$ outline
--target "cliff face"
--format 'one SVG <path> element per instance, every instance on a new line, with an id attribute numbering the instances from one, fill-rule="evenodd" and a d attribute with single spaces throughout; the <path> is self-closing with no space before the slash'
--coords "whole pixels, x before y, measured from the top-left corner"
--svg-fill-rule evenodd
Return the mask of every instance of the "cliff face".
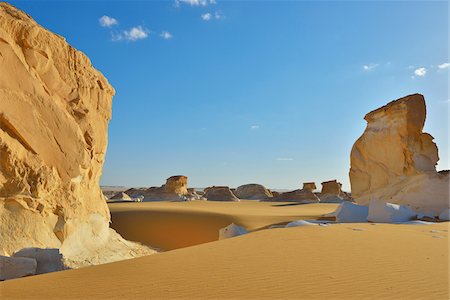
<path id="1" fill-rule="evenodd" d="M 425 98 L 417 93 L 397 100 L 371 112 L 366 115 L 367 126 L 363 134 L 355 143 L 351 152 L 351 163 L 350 176 L 352 195 L 359 204 L 367 204 L 372 199 L 377 199 L 392 203 L 405 204 L 419 212 L 428 212 L 436 215 L 449 206 L 449 179 L 448 174 L 436 172 L 435 167 L 439 159 L 438 150 L 431 135 L 422 132 L 426 116 Z"/>
<path id="2" fill-rule="evenodd" d="M 88 58 L 81 52 L 70 46 L 62 37 L 52 33 L 40 26 L 28 15 L 5 3 L 0 3 L 0 234 L 0 250 L 8 255 L 22 247 L 60 247 L 66 257 L 76 265 L 79 261 L 102 262 L 111 260 L 98 254 L 99 249 L 107 244 L 107 239 L 122 239 L 109 228 L 110 215 L 99 186 L 107 144 L 107 128 L 111 113 L 112 98 L 115 92 L 104 76 L 92 66 Z"/>

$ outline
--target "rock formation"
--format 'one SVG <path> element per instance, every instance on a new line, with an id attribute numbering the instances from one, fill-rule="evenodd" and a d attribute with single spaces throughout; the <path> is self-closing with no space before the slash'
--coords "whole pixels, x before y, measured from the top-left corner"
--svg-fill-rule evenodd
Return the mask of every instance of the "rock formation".
<path id="1" fill-rule="evenodd" d="M 109 199 L 109 200 L 128 201 L 133 201 L 131 197 L 127 194 L 124 192 L 120 192 L 116 194 Z"/>
<path id="2" fill-rule="evenodd" d="M 85 55 L 68 44 L 63 37 L 50 32 L 39 25 L 28 15 L 6 3 L 0 2 L 0 210 L 0 252 L 9 255 L 24 247 L 59 248 L 69 266 L 80 266 L 113 261 L 155 252 L 149 248 L 123 240 L 115 231 L 109 228 L 110 214 L 99 185 L 107 144 L 107 128 L 111 113 L 111 107 L 114 90 L 103 75 L 93 67 Z"/>
<path id="3" fill-rule="evenodd" d="M 195 192 L 188 192 L 187 185 L 187 177 L 183 175 L 179 175 L 177 176 L 173 176 L 167 179 L 165 184 L 160 187 L 151 187 L 144 191 L 143 191 L 141 195 L 144 196 L 143 202 L 160 201 L 184 201 L 197 200 L 202 198 Z"/>
<path id="4" fill-rule="evenodd" d="M 31 258 L 21 257 L 14 257 L 0 256 L 0 281 L 17 278 L 28 276 L 36 274 L 37 263 L 35 259 Z"/>
<path id="5" fill-rule="evenodd" d="M 267 189 L 263 186 L 258 184 L 245 184 L 247 185 L 242 185 L 237 188 L 235 192 L 235 194 L 238 198 L 242 199 L 255 200 L 260 200 L 267 199 L 273 197 L 272 193 Z"/>
<path id="6" fill-rule="evenodd" d="M 340 195 L 341 191 L 342 184 L 338 182 L 336 181 L 338 180 L 331 180 L 329 181 L 321 182 L 322 186 L 321 194 L 325 194 Z"/>
<path id="7" fill-rule="evenodd" d="M 352 200 L 349 194 L 341 190 L 342 184 L 338 182 L 336 181 L 338 180 L 329 180 L 331 181 L 326 181 L 321 183 L 322 185 L 322 189 L 320 194 L 319 195 L 320 201 L 324 203 L 340 203 L 344 201 L 352 201 Z"/>
<path id="8" fill-rule="evenodd" d="M 214 187 L 209 187 L 205 189 L 205 192 L 204 197 L 209 201 L 240 201 L 233 193 L 228 186 L 212 186 Z"/>
<path id="9" fill-rule="evenodd" d="M 424 97 L 418 93 L 391 102 L 384 106 L 369 113 L 365 117 L 367 126 L 363 134 L 355 143 L 351 152 L 351 161 L 350 178 L 352 195 L 359 204 L 368 205 L 371 199 L 386 202 L 407 205 L 417 212 L 430 214 L 436 216 L 449 207 L 449 177 L 448 172 L 436 172 L 435 167 L 439 158 L 437 148 L 430 134 L 422 132 L 426 116 L 426 109 Z"/>
<path id="10" fill-rule="evenodd" d="M 303 189 L 305 190 L 309 190 L 313 192 L 313 191 L 317 189 L 315 182 L 305 182 L 307 183 L 303 183 Z"/>
<path id="11" fill-rule="evenodd" d="M 59 250 L 60 249 L 51 249 L 29 248 L 25 248 L 16 252 L 11 256 L 16 257 L 23 257 L 30 258 L 34 259 L 37 263 L 36 270 L 36 274 L 42 274 L 51 272 L 60 271 L 64 270 L 65 268 L 63 261 L 63 257 Z"/>
<path id="12" fill-rule="evenodd" d="M 300 189 L 292 191 L 281 193 L 277 196 L 276 196 L 272 198 L 267 201 L 288 202 L 296 202 L 305 204 L 312 203 L 318 203 L 319 199 L 311 190 L 307 189 Z"/>

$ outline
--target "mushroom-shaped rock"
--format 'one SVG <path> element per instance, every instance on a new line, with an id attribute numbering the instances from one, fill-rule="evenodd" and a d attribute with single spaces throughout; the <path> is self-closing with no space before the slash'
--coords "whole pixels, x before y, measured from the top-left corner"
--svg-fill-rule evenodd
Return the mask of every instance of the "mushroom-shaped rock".
<path id="1" fill-rule="evenodd" d="M 303 184 L 303 190 L 310 190 L 312 192 L 317 189 L 315 182 L 306 182 L 304 183 Z"/>
<path id="2" fill-rule="evenodd" d="M 214 187 L 209 187 L 205 189 L 205 192 L 204 197 L 209 201 L 240 201 L 233 193 L 228 186 L 212 186 Z"/>
<path id="3" fill-rule="evenodd" d="M 247 185 L 242 185 L 237 188 L 235 192 L 235 194 L 238 198 L 242 199 L 255 200 L 260 200 L 267 199 L 273 197 L 272 193 L 262 185 L 258 184 L 245 184 Z"/>
<path id="4" fill-rule="evenodd" d="M 329 181 L 321 182 L 322 186 L 321 194 L 327 194 L 339 196 L 341 194 L 341 190 L 342 184 L 338 182 L 336 181 L 338 180 L 331 180 Z"/>
<path id="5" fill-rule="evenodd" d="M 319 199 L 312 191 L 303 189 L 299 189 L 293 191 L 281 193 L 277 196 L 272 199 L 268 200 L 270 201 L 285 202 L 296 202 L 305 204 L 312 203 L 317 203 L 320 201 Z"/>
<path id="6" fill-rule="evenodd" d="M 368 205 L 371 199 L 376 199 L 397 204 L 407 205 L 418 213 L 428 212 L 436 216 L 442 211 L 449 208 L 449 172 L 436 172 L 435 166 L 438 160 L 438 150 L 430 134 L 422 132 L 426 115 L 426 109 L 424 97 L 418 93 L 391 102 L 386 105 L 371 112 L 366 115 L 367 126 L 363 134 L 354 144 L 351 153 L 351 160 L 350 179 L 352 194 L 357 203 Z"/>
<path id="7" fill-rule="evenodd" d="M 106 151 L 108 122 L 111 117 L 112 98 L 115 92 L 104 76 L 93 67 L 87 56 L 69 45 L 64 38 L 45 29 L 38 24 L 27 14 L 4 2 L 0 2 L 0 180 L 0 252 L 9 255 L 25 247 L 40 247 L 59 248 L 72 266 L 81 266 L 134 257 L 155 252 L 147 247 L 130 243 L 125 246 L 124 241 L 114 230 L 109 228 L 110 214 L 99 185 Z M 106 253 L 115 253 L 115 256 L 105 256 Z"/>

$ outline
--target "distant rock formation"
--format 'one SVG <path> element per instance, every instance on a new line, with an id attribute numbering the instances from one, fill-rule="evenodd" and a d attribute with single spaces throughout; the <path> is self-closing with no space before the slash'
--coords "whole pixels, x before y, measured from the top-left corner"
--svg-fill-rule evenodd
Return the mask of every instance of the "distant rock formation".
<path id="1" fill-rule="evenodd" d="M 131 197 L 127 194 L 124 192 L 119 192 L 109 199 L 110 200 L 114 200 L 129 201 L 133 201 Z"/>
<path id="2" fill-rule="evenodd" d="M 317 189 L 315 182 L 305 182 L 307 183 L 303 183 L 303 190 L 310 190 L 312 192 Z"/>
<path id="3" fill-rule="evenodd" d="M 214 187 L 209 187 L 204 190 L 205 192 L 204 197 L 209 201 L 236 201 L 234 202 L 240 201 L 233 193 L 228 186 L 212 186 Z"/>
<path id="4" fill-rule="evenodd" d="M 349 194 L 344 192 L 341 190 L 342 184 L 338 182 L 336 181 L 338 180 L 332 180 L 328 181 L 322 182 L 322 189 L 319 195 L 317 196 L 319 197 L 321 202 L 324 203 L 340 203 L 344 201 L 352 201 L 352 200 Z"/>
<path id="5" fill-rule="evenodd" d="M 112 98 L 115 92 L 103 75 L 92 66 L 88 57 L 68 44 L 64 38 L 41 27 L 27 14 L 4 2 L 0 2 L 0 182 L 0 253 L 9 255 L 25 247 L 58 248 L 64 256 L 66 264 L 74 267 L 109 262 L 154 253 L 149 247 L 126 241 L 109 227 L 110 213 L 99 186 L 107 144 L 107 130 L 111 112 Z"/>
<path id="6" fill-rule="evenodd" d="M 300 189 L 292 191 L 281 193 L 279 195 L 267 200 L 267 201 L 286 202 L 294 202 L 306 204 L 311 203 L 317 203 L 320 201 L 319 199 L 311 190 L 307 189 Z"/>
<path id="7" fill-rule="evenodd" d="M 270 190 L 266 189 L 263 185 L 257 184 L 245 184 L 247 185 L 242 185 L 237 188 L 235 192 L 234 192 L 237 197 L 241 199 L 256 200 L 260 200 L 267 199 L 273 197 L 273 195 Z"/>
<path id="8" fill-rule="evenodd" d="M 367 126 L 363 134 L 355 143 L 351 152 L 351 161 L 350 178 L 352 195 L 359 204 L 368 205 L 371 200 L 378 200 L 400 204 L 407 205 L 417 212 L 429 214 L 436 216 L 449 207 L 449 177 L 448 172 L 436 172 L 435 167 L 439 158 L 437 148 L 430 134 L 422 132 L 426 116 L 426 109 L 424 97 L 418 93 L 391 102 L 386 105 L 371 112 L 366 115 Z"/>
<path id="9" fill-rule="evenodd" d="M 168 178 L 165 184 L 160 187 L 151 187 L 142 192 L 141 195 L 144 196 L 143 202 L 162 201 L 182 201 L 199 200 L 203 198 L 194 191 L 189 192 L 187 188 L 187 183 L 188 177 L 183 175 L 176 175 Z"/>

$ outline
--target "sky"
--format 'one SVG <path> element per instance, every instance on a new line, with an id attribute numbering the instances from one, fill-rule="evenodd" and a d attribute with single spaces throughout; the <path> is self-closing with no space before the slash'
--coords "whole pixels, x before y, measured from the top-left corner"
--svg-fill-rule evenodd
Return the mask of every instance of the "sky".
<path id="1" fill-rule="evenodd" d="M 449 61 L 448 2 L 391 1 L 387 2 L 355 1 L 242 1 L 181 0 L 177 1 L 15 1 L 11 3 L 29 14 L 44 27 L 65 37 L 70 44 L 88 55 L 94 66 L 104 74 L 117 92 L 113 100 L 113 115 L 109 128 L 109 142 L 101 185 L 160 186 L 168 176 L 182 174 L 188 176 L 189 186 L 228 185 L 234 187 L 248 183 L 260 183 L 270 188 L 289 189 L 300 188 L 302 182 L 338 179 L 346 190 L 350 189 L 348 174 L 351 147 L 365 129 L 364 114 L 391 101 L 413 93 L 423 93 L 427 104 L 426 131 L 434 137 L 440 152 L 439 170 L 449 168 Z"/>

